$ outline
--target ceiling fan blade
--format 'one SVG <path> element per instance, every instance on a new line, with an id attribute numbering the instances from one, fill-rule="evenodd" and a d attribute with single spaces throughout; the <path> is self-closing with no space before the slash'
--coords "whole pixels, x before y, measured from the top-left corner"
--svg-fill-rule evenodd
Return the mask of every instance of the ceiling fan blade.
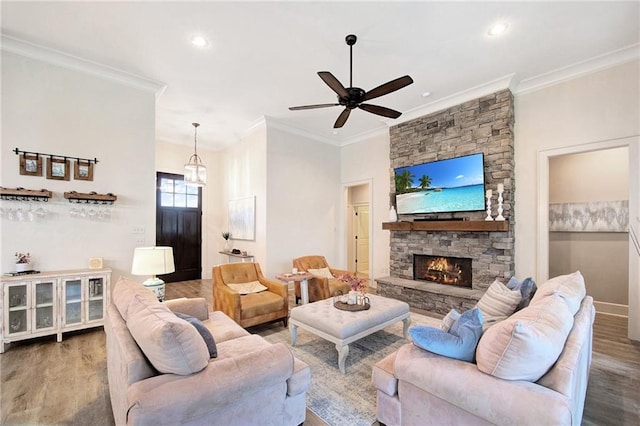
<path id="1" fill-rule="evenodd" d="M 317 73 L 323 81 L 335 92 L 342 98 L 348 98 L 348 93 L 346 89 L 332 73 L 325 71 L 321 71 Z"/>
<path id="2" fill-rule="evenodd" d="M 364 96 L 363 100 L 366 101 L 393 92 L 413 83 L 413 79 L 407 75 L 402 77 L 401 77 L 383 84 L 367 92 Z"/>
<path id="3" fill-rule="evenodd" d="M 302 110 L 319 108 L 323 108 L 337 106 L 341 105 L 338 103 L 332 103 L 330 104 L 321 104 L 309 105 L 299 106 L 289 107 L 289 110 L 295 111 L 296 110 Z"/>
<path id="4" fill-rule="evenodd" d="M 346 122 L 350 114 L 351 110 L 347 108 L 345 108 L 341 114 L 338 117 L 333 127 L 336 128 L 341 128 Z"/>
<path id="5" fill-rule="evenodd" d="M 368 112 L 382 116 L 390 118 L 398 118 L 402 113 L 398 111 L 388 108 L 380 106 L 368 104 L 361 104 L 357 107 Z"/>

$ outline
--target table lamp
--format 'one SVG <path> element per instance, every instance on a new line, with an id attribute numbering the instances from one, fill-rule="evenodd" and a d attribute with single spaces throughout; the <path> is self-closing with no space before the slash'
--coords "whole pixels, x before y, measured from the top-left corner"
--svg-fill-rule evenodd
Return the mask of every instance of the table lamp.
<path id="1" fill-rule="evenodd" d="M 161 302 L 164 298 L 165 288 L 165 282 L 156 276 L 171 273 L 175 271 L 173 252 L 172 247 L 139 247 L 135 248 L 131 273 L 134 275 L 150 275 L 152 276 L 141 284 L 152 291 Z"/>

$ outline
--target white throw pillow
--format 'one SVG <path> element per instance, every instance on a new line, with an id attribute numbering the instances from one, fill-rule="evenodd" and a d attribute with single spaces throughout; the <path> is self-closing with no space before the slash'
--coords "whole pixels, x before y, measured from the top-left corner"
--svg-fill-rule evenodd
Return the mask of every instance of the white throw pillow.
<path id="1" fill-rule="evenodd" d="M 334 277 L 327 266 L 326 268 L 314 269 L 308 269 L 308 272 L 315 276 L 322 278 L 324 278 L 333 279 Z"/>
<path id="2" fill-rule="evenodd" d="M 241 294 L 245 294 L 256 293 L 264 291 L 268 289 L 267 287 L 263 285 L 258 281 L 253 281 L 251 282 L 243 283 L 227 284 L 228 287 Z"/>
<path id="3" fill-rule="evenodd" d="M 510 290 L 506 285 L 497 280 L 495 280 L 478 302 L 477 306 L 482 312 L 484 319 L 507 316 L 512 315 L 522 298 L 521 293 L 518 289 L 514 290 Z"/>
<path id="4" fill-rule="evenodd" d="M 567 337 L 573 326 L 574 318 L 566 304 L 558 294 L 554 294 L 547 297 L 534 304 L 515 313 L 511 317 L 488 328 L 482 336 L 476 350 L 476 358 L 478 369 L 483 372 L 505 380 L 526 380 L 534 382 L 541 378 L 554 364 L 563 350 Z"/>
<path id="5" fill-rule="evenodd" d="M 460 318 L 461 314 L 455 309 L 451 309 L 447 315 L 442 319 L 440 329 L 446 332 L 449 332 L 454 323 Z"/>
<path id="6" fill-rule="evenodd" d="M 562 298 L 568 306 L 573 316 L 577 313 L 586 294 L 584 279 L 580 272 L 577 271 L 571 274 L 558 276 L 551 279 L 539 286 L 530 303 L 533 304 L 544 298 L 557 292 Z"/>

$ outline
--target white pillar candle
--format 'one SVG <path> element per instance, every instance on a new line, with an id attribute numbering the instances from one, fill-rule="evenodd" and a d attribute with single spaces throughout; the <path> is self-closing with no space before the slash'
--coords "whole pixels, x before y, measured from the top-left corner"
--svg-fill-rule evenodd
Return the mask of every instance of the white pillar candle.
<path id="1" fill-rule="evenodd" d="M 489 188 L 486 192 L 486 197 L 488 198 L 492 197 L 492 190 L 490 189 Z"/>
<path id="2" fill-rule="evenodd" d="M 500 193 L 504 191 L 504 185 L 501 183 L 500 182 L 497 186 L 498 193 L 499 191 Z"/>

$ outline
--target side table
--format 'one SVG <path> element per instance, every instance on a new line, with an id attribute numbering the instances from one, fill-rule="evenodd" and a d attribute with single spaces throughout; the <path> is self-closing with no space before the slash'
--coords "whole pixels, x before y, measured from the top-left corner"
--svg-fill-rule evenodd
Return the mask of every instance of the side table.
<path id="1" fill-rule="evenodd" d="M 309 303 L 308 280 L 314 278 L 314 275 L 307 272 L 299 272 L 295 274 L 289 273 L 283 273 L 276 275 L 276 278 L 282 281 L 287 282 L 300 282 L 301 298 L 302 304 Z"/>

